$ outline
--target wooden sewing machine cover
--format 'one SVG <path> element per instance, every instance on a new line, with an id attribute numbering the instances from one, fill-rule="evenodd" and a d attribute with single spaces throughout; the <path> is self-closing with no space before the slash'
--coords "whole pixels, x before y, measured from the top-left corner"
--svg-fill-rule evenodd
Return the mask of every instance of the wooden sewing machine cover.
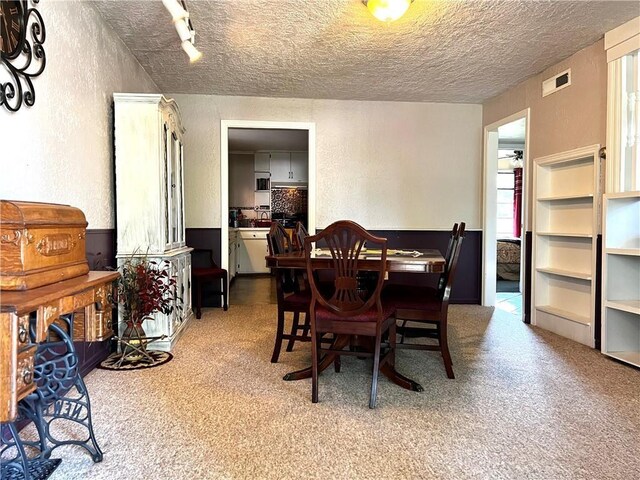
<path id="1" fill-rule="evenodd" d="M 34 358 L 37 343 L 45 340 L 49 325 L 62 315 L 78 312 L 73 333 L 74 341 L 92 342 L 108 339 L 112 336 L 111 297 L 113 281 L 120 275 L 116 272 L 90 272 L 85 252 L 86 220 L 82 211 L 72 206 L 30 202 L 0 200 L 0 422 L 14 421 L 17 411 L 17 402 L 37 388 L 33 380 Z M 30 326 L 34 326 L 34 335 L 30 335 Z"/>

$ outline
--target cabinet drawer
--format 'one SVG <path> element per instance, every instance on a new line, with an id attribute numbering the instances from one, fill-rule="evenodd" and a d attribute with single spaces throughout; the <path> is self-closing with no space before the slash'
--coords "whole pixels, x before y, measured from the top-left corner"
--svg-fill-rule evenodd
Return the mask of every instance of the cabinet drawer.
<path id="1" fill-rule="evenodd" d="M 18 331 L 17 335 L 18 341 L 18 350 L 23 348 L 30 344 L 29 331 L 29 314 L 18 317 Z"/>
<path id="2" fill-rule="evenodd" d="M 239 232 L 239 238 L 243 240 L 251 239 L 255 239 L 266 240 L 266 236 L 268 232 L 268 229 L 261 229 L 259 230 L 244 230 Z"/>
<path id="3" fill-rule="evenodd" d="M 34 358 L 36 349 L 35 345 L 19 352 L 17 360 L 16 376 L 15 380 L 17 396 L 16 400 L 19 401 L 30 393 L 35 390 L 36 386 L 34 379 Z"/>

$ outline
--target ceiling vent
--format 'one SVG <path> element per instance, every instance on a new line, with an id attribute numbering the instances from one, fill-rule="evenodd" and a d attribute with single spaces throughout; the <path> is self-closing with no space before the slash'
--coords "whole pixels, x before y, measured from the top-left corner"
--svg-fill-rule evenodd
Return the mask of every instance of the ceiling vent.
<path id="1" fill-rule="evenodd" d="M 571 68 L 555 76 L 543 81 L 542 86 L 542 96 L 544 97 L 558 91 L 571 85 Z"/>

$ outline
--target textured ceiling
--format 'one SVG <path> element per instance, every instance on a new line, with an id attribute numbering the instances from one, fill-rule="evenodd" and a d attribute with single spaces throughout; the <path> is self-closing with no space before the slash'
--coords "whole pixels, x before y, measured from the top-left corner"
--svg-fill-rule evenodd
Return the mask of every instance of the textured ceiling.
<path id="1" fill-rule="evenodd" d="M 164 92 L 181 93 L 306 98 L 480 103 L 502 92 L 598 40 L 607 31 L 640 14 L 637 1 L 543 1 L 521 0 L 451 1 L 415 0 L 404 17 L 387 25 L 373 18 L 360 0 L 186 0 L 196 35 L 196 45 L 205 55 L 199 63 L 189 65 L 167 11 L 159 1 L 124 1 L 102 0 L 92 2 Z"/>

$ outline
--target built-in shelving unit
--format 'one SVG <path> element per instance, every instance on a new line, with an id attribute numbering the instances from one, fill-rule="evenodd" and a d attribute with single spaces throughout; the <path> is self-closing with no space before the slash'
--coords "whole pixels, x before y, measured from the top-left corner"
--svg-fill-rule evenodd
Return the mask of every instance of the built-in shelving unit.
<path id="1" fill-rule="evenodd" d="M 611 193 L 604 196 L 604 237 L 602 311 L 603 324 L 602 335 L 602 353 L 627 363 L 640 367 L 640 192 Z"/>
<path id="2" fill-rule="evenodd" d="M 532 323 L 538 326 L 593 347 L 595 334 L 596 260 L 597 256 L 596 241 L 599 229 L 600 168 L 599 144 L 535 159 L 533 180 L 534 186 L 534 266 Z"/>

